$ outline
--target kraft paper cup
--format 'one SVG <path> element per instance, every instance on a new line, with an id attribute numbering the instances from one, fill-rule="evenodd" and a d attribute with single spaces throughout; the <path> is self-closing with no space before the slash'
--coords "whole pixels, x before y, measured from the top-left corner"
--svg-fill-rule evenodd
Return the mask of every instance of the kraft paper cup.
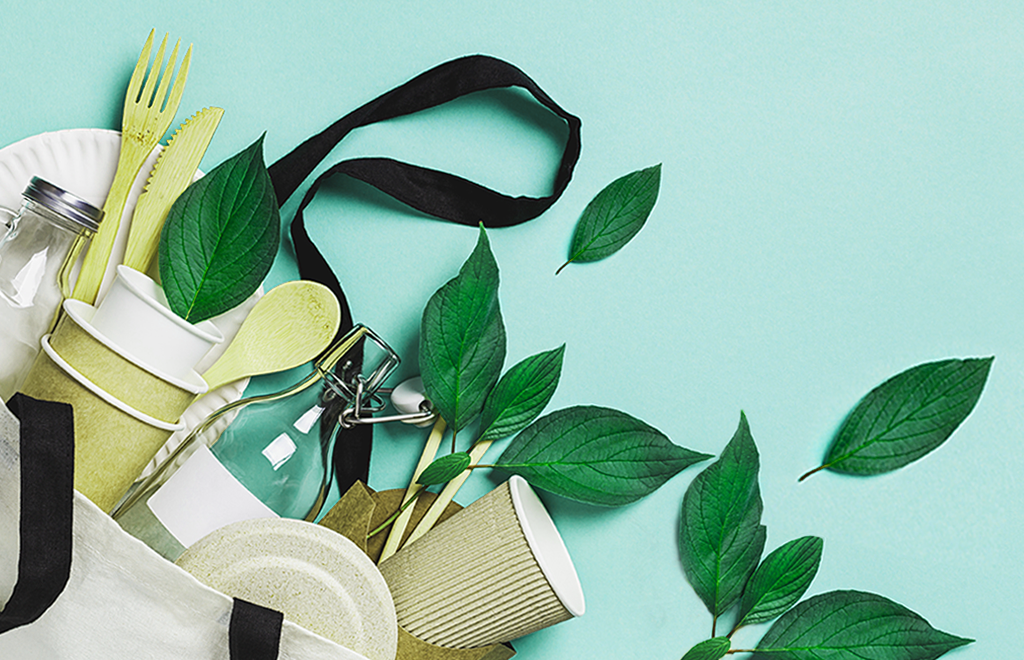
<path id="1" fill-rule="evenodd" d="M 585 606 L 582 589 L 566 548 L 542 503 L 524 479 L 516 476 L 450 518 L 379 565 L 391 589 L 400 625 L 411 634 L 431 644 L 452 648 L 472 648 L 505 642 L 584 613 Z"/>
<path id="2" fill-rule="evenodd" d="M 183 425 L 164 422 L 137 410 L 105 391 L 76 370 L 51 347 L 48 335 L 41 342 L 42 350 L 37 357 L 21 390 L 24 394 L 40 399 L 70 403 L 74 409 L 75 445 L 74 487 L 105 511 L 110 512 L 155 453 L 175 431 L 182 429 Z"/>
<path id="3" fill-rule="evenodd" d="M 157 283 L 139 271 L 121 265 L 116 268 L 117 274 L 107 294 L 98 306 L 92 322 L 95 329 L 138 361 L 177 378 L 186 378 L 213 346 L 224 341 L 224 336 L 211 321 L 205 321 L 193 325 L 176 315 L 168 306 L 162 290 Z"/>
<path id="4" fill-rule="evenodd" d="M 98 331 L 91 322 L 97 309 L 81 301 L 68 299 L 63 304 L 64 314 L 50 337 L 50 346 L 73 368 L 101 389 L 135 409 L 165 422 L 175 423 L 196 397 L 208 390 L 208 384 L 191 369 L 184 378 L 177 378 L 154 367 L 139 363 L 122 348 Z"/>

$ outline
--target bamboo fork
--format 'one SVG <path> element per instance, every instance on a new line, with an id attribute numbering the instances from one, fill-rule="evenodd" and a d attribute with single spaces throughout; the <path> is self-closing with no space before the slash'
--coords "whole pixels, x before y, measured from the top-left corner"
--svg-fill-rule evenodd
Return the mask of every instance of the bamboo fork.
<path id="1" fill-rule="evenodd" d="M 115 176 L 103 207 L 104 219 L 92 240 L 71 297 L 90 304 L 94 303 L 104 277 L 121 218 L 132 184 L 149 155 L 169 128 L 179 105 L 187 77 L 191 56 L 191 45 L 185 54 L 168 97 L 167 92 L 177 58 L 180 40 L 175 45 L 166 66 L 162 68 L 167 41 L 166 34 L 155 56 L 152 69 L 146 77 L 154 35 L 151 30 L 129 83 L 123 110 L 121 147 Z"/>

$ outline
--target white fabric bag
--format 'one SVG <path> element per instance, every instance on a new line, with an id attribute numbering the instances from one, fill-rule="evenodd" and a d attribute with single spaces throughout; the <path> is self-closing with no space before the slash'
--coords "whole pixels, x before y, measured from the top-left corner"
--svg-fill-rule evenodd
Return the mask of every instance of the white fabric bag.
<path id="1" fill-rule="evenodd" d="M 64 422 L 70 430 L 70 406 L 36 401 L 18 394 L 10 404 L 26 424 L 25 430 L 7 407 L 0 405 L 0 646 L 0 660 L 263 660 L 366 660 L 362 656 L 280 618 L 280 613 L 232 599 L 203 585 L 126 533 L 108 516 L 76 491 L 70 500 L 71 469 L 68 464 L 74 448 L 53 437 Z M 60 550 L 53 534 L 67 536 L 69 525 L 73 531 L 70 552 Z M 62 590 L 60 572 L 70 555 L 70 573 Z M 32 556 L 21 556 L 26 547 Z"/>

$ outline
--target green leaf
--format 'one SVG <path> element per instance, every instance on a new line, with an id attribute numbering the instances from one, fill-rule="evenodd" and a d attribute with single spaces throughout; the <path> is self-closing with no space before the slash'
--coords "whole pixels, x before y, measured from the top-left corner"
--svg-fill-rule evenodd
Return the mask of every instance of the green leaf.
<path id="1" fill-rule="evenodd" d="M 820 564 L 824 540 L 818 537 L 806 536 L 792 541 L 776 549 L 764 559 L 747 584 L 741 599 L 737 628 L 743 625 L 767 622 L 779 616 L 795 604 L 806 591 L 814 577 Z"/>
<path id="2" fill-rule="evenodd" d="M 590 262 L 602 259 L 618 251 L 640 231 L 650 214 L 657 200 L 660 185 L 661 163 L 654 166 L 628 174 L 614 181 L 597 194 L 586 207 L 577 226 L 571 243 L 569 260 L 559 268 L 558 273 L 571 262 Z"/>
<path id="3" fill-rule="evenodd" d="M 725 656 L 731 647 L 730 639 L 726 637 L 717 637 L 703 641 L 692 648 L 683 656 L 682 660 L 719 660 Z"/>
<path id="4" fill-rule="evenodd" d="M 888 472 L 909 464 L 940 446 L 970 414 L 980 397 L 993 360 L 991 357 L 982 359 L 951 359 L 918 365 L 891 378 L 874 389 L 860 401 L 842 424 L 821 466 L 804 475 L 801 480 L 822 469 L 857 475 L 873 475 Z"/>
<path id="5" fill-rule="evenodd" d="M 745 415 L 741 414 L 739 426 L 719 459 L 696 477 L 685 493 L 682 506 L 679 542 L 681 560 L 687 578 L 712 615 L 717 618 L 739 599 L 744 587 L 757 565 L 764 547 L 766 530 L 760 523 L 762 504 L 758 483 L 759 458 Z"/>
<path id="6" fill-rule="evenodd" d="M 525 477 L 532 485 L 577 501 L 608 506 L 624 505 L 646 496 L 686 467 L 711 457 L 675 445 L 660 431 L 620 411 L 594 406 L 577 406 L 553 412 L 539 419 L 513 439 L 494 466 Z"/>
<path id="7" fill-rule="evenodd" d="M 565 348 L 564 344 L 558 348 L 529 357 L 512 367 L 498 382 L 487 398 L 481 414 L 479 441 L 495 440 L 511 436 L 525 428 L 540 414 L 553 396 L 559 380 Z"/>
<path id="8" fill-rule="evenodd" d="M 247 299 L 261 284 L 276 257 L 280 239 L 280 215 L 272 184 L 263 160 L 262 135 L 254 144 L 216 167 L 185 190 L 171 207 L 163 228 L 159 248 L 159 268 L 163 287 L 171 310 L 191 323 L 197 323 L 229 310 Z"/>
<path id="9" fill-rule="evenodd" d="M 426 486 L 445 483 L 459 475 L 470 465 L 471 457 L 467 452 L 456 452 L 441 457 L 433 461 L 420 475 L 417 479 L 417 483 Z"/>
<path id="10" fill-rule="evenodd" d="M 498 300 L 499 270 L 490 249 L 486 232 L 481 225 L 478 244 L 455 278 L 443 285 L 428 301 L 422 317 L 419 350 L 419 363 L 426 396 L 440 415 L 456 433 L 480 413 L 487 395 L 498 380 L 505 357 L 506 337 Z"/>
<path id="11" fill-rule="evenodd" d="M 774 623 L 761 640 L 751 660 L 815 660 L 826 657 L 832 660 L 932 660 L 953 649 L 973 641 L 936 630 L 921 617 L 908 609 L 879 595 L 855 591 L 833 591 L 813 597 L 799 604 Z"/>

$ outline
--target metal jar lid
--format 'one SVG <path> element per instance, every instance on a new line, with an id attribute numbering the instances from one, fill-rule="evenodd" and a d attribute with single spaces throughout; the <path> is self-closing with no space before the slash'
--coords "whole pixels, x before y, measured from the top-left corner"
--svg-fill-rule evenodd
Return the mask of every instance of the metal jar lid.
<path id="1" fill-rule="evenodd" d="M 103 217 L 103 212 L 79 197 L 39 177 L 33 177 L 22 195 L 26 198 L 32 200 L 90 230 L 96 232 Z"/>

